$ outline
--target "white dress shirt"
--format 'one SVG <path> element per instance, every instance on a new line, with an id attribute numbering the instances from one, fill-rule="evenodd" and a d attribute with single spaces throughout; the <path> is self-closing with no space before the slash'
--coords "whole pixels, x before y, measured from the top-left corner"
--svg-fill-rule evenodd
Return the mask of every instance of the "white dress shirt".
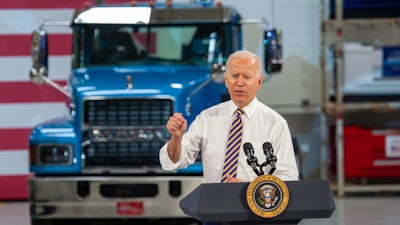
<path id="1" fill-rule="evenodd" d="M 229 131 L 237 106 L 231 101 L 227 101 L 209 108 L 203 111 L 197 116 L 183 136 L 182 141 L 181 155 L 179 160 L 174 164 L 170 159 L 167 152 L 167 143 L 160 149 L 160 162 L 164 170 L 172 171 L 181 168 L 185 168 L 196 160 L 199 153 L 201 154 L 203 169 L 203 182 L 208 183 L 219 183 L 221 180 Z M 247 163 L 247 157 L 243 149 L 243 144 L 247 142 L 251 143 L 254 149 L 259 165 L 266 161 L 266 157 L 263 151 L 263 145 L 266 141 L 271 143 L 277 159 L 274 175 L 283 180 L 298 180 L 298 169 L 296 163 L 290 131 L 287 122 L 283 117 L 273 110 L 260 102 L 255 98 L 252 102 L 245 107 L 242 117 L 243 125 L 243 133 L 238 165 L 237 177 L 245 182 L 250 182 L 258 176 Z M 265 175 L 270 171 L 270 165 L 263 168 Z"/>

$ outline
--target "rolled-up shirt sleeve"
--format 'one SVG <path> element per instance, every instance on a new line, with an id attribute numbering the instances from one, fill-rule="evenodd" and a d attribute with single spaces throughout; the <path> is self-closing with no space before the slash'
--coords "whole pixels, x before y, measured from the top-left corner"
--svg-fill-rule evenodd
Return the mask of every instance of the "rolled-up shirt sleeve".
<path id="1" fill-rule="evenodd" d="M 160 163 L 163 169 L 167 171 L 172 171 L 176 170 L 180 168 L 184 168 L 184 166 L 182 164 L 184 151 L 181 152 L 181 155 L 178 161 L 175 163 L 169 158 L 167 149 L 168 143 L 168 141 L 160 150 L 159 157 Z"/>

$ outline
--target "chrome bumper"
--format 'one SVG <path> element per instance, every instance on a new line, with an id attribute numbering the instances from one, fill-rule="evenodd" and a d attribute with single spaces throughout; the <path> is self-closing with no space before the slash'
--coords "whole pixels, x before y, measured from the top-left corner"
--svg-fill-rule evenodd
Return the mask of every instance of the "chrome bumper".
<path id="1" fill-rule="evenodd" d="M 29 196 L 31 216 L 32 219 L 57 219 L 82 218 L 89 219 L 93 218 L 97 219 L 106 218 L 110 219 L 127 218 L 187 218 L 188 216 L 183 213 L 179 207 L 179 201 L 201 184 L 202 177 L 198 176 L 168 176 L 128 177 L 129 176 L 117 177 L 97 176 L 91 177 L 34 177 L 29 180 L 30 196 Z"/>

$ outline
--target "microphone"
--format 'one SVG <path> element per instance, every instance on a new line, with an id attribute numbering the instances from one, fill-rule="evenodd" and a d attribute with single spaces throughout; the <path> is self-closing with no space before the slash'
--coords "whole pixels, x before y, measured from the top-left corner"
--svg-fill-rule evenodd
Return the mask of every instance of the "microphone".
<path id="1" fill-rule="evenodd" d="M 254 155 L 254 149 L 251 143 L 247 142 L 243 145 L 243 146 L 245 154 L 246 154 L 247 158 L 247 164 L 251 166 L 253 170 L 258 176 L 263 174 L 263 172 L 258 171 L 257 166 L 258 166 L 258 162 L 257 158 Z"/>
<path id="2" fill-rule="evenodd" d="M 275 171 L 276 167 L 275 162 L 276 164 L 277 159 L 275 155 L 274 156 L 273 151 L 272 144 L 269 142 L 265 142 L 263 145 L 263 149 L 264 153 L 266 156 L 266 162 L 271 166 L 271 170 L 269 172 L 270 175 Z"/>

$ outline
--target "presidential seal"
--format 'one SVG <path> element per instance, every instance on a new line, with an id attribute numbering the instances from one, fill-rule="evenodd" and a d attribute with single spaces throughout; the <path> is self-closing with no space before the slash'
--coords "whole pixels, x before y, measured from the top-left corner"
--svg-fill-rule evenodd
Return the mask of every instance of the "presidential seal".
<path id="1" fill-rule="evenodd" d="M 257 215 L 264 218 L 271 218 L 277 216 L 284 211 L 288 204 L 289 200 L 289 192 L 287 187 L 285 183 L 277 177 L 272 175 L 262 175 L 257 178 L 250 183 L 247 189 L 246 196 L 247 202 L 250 209 Z"/>

